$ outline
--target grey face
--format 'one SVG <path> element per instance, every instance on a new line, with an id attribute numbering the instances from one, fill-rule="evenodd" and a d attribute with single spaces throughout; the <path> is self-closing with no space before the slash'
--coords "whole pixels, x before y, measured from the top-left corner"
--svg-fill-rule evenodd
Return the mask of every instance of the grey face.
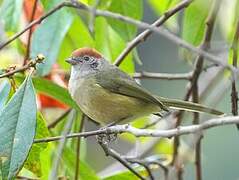
<path id="1" fill-rule="evenodd" d="M 67 62 L 72 65 L 74 66 L 79 65 L 77 66 L 89 65 L 87 66 L 92 66 L 93 69 L 96 65 L 97 67 L 97 61 L 100 61 L 94 57 L 86 55 L 85 56 L 75 57 L 71 57 L 66 60 L 66 62 Z"/>
<path id="2" fill-rule="evenodd" d="M 86 55 L 85 56 L 73 57 L 68 58 L 66 61 L 72 65 L 72 73 L 76 73 L 81 76 L 83 76 L 91 73 L 96 72 L 98 71 L 100 66 L 101 66 L 101 61 L 102 63 L 103 59 L 98 59 L 94 57 Z"/>

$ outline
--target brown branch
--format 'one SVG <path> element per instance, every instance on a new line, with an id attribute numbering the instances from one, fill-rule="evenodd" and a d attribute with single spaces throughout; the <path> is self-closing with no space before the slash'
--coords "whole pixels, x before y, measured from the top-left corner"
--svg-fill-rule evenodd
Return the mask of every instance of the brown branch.
<path id="1" fill-rule="evenodd" d="M 187 92 L 185 98 L 187 100 L 189 99 L 191 92 L 192 94 L 192 100 L 197 103 L 199 102 L 198 83 L 198 79 L 202 71 L 203 67 L 203 63 L 204 57 L 200 55 L 196 58 L 195 65 L 190 85 L 190 87 Z M 205 33 L 200 49 L 207 51 L 210 47 L 210 43 L 212 36 L 213 29 L 216 17 L 218 11 L 220 6 L 220 2 L 218 2 L 218 4 L 215 0 L 213 5 L 206 21 L 206 28 Z M 195 160 L 196 174 L 196 178 L 197 180 L 201 180 L 202 179 L 201 166 L 201 137 L 197 140 L 196 147 Z M 178 149 L 180 142 L 179 137 L 175 138 L 174 146 L 174 150 L 173 163 L 176 163 L 176 158 L 178 154 Z M 199 122 L 199 115 L 198 113 L 194 113 L 194 119 L 193 124 L 198 124 Z M 178 114 L 177 125 L 181 124 L 182 111 Z M 179 180 L 180 178 L 181 170 L 179 170 L 178 177 Z"/>
<path id="2" fill-rule="evenodd" d="M 68 4 L 70 3 L 67 2 L 63 2 L 61 3 L 55 7 L 53 8 L 48 12 L 44 15 L 37 19 L 33 21 L 29 24 L 22 30 L 11 37 L 5 42 L 1 44 L 0 45 L 0 50 L 2 49 L 16 39 L 28 30 L 33 26 L 37 24 L 40 24 L 43 20 L 57 11 Z"/>
<path id="3" fill-rule="evenodd" d="M 136 36 L 131 42 L 129 42 L 127 46 L 121 53 L 117 58 L 114 63 L 115 65 L 119 66 L 123 60 L 136 46 L 142 42 L 143 42 L 154 32 L 150 30 L 145 30 L 145 31 Z M 174 7 L 165 12 L 159 19 L 152 24 L 152 26 L 157 27 L 161 26 L 163 24 L 171 17 L 177 13 L 181 10 L 189 6 L 189 4 L 194 0 L 185 0 L 179 3 Z"/>
<path id="4" fill-rule="evenodd" d="M 144 72 L 138 72 L 134 73 L 133 78 L 138 79 L 149 78 L 153 79 L 157 79 L 174 80 L 190 80 L 192 78 L 192 74 L 191 72 L 185 73 L 174 73 L 176 74 L 170 73 L 158 73 L 148 72 L 142 71 Z"/>
<path id="5" fill-rule="evenodd" d="M 136 26 L 139 28 L 149 30 L 163 36 L 172 42 L 183 48 L 187 49 L 192 52 L 196 53 L 202 56 L 208 60 L 209 61 L 220 65 L 234 72 L 238 71 L 232 66 L 224 62 L 220 57 L 214 56 L 214 55 L 194 46 L 189 43 L 188 43 L 174 34 L 165 29 L 161 27 L 156 27 L 147 23 L 122 15 L 118 13 L 114 13 L 109 11 L 100 10 L 96 10 L 95 12 L 96 16 L 102 16 L 111 18 L 131 24 Z M 85 10 L 86 11 L 91 12 L 92 8 L 74 0 L 72 4 L 67 2 L 66 6 L 74 8 L 81 10 Z"/>
<path id="6" fill-rule="evenodd" d="M 69 109 L 65 111 L 61 116 L 57 118 L 52 122 L 48 124 L 47 128 L 49 129 L 53 128 L 59 123 L 70 113 L 71 109 Z"/>
<path id="7" fill-rule="evenodd" d="M 232 66 L 228 64 L 223 61 L 218 57 L 192 45 L 183 40 L 167 30 L 159 27 L 158 28 L 152 25 L 131 18 L 126 16 L 122 16 L 121 14 L 110 12 L 111 11 L 96 10 L 95 13 L 97 16 L 101 16 L 113 18 L 117 20 L 123 21 L 130 24 L 137 26 L 138 28 L 145 29 L 158 33 L 158 34 L 163 36 L 172 42 L 195 53 L 199 54 L 204 57 L 208 59 L 207 60 L 220 65 L 234 72 L 238 71 Z M 58 10 L 65 6 L 78 9 L 81 10 L 85 10 L 90 12 L 92 8 L 81 3 L 77 1 L 72 1 L 75 3 L 67 2 L 63 2 L 55 7 L 43 16 L 29 24 L 25 29 L 20 32 L 17 33 L 8 40 L 0 45 L 0 49 L 1 49 L 17 38 L 34 25 L 41 22 L 44 19 Z"/>
<path id="8" fill-rule="evenodd" d="M 206 28 L 204 38 L 202 43 L 201 48 L 202 49 L 206 51 L 210 48 L 212 36 L 213 31 L 215 22 L 218 12 L 220 8 L 221 0 L 219 1 L 214 0 L 210 11 L 206 21 Z M 192 98 L 193 102 L 198 103 L 199 103 L 199 95 L 198 84 L 198 80 L 203 68 L 203 64 L 204 58 L 203 56 L 198 56 L 198 57 L 195 64 L 196 64 L 196 68 L 193 75 L 192 82 Z M 202 135 L 200 135 L 200 136 L 197 140 L 195 150 L 196 150 L 195 155 L 195 161 L 196 175 L 196 179 L 198 180 L 202 180 L 202 176 L 201 159 L 201 145 Z M 194 113 L 194 117 L 193 124 L 199 124 L 199 113 Z"/>
<path id="9" fill-rule="evenodd" d="M 102 148 L 104 151 L 106 156 L 110 156 L 119 162 L 128 169 L 135 175 L 140 179 L 142 180 L 146 180 L 146 178 L 145 178 L 138 173 L 135 169 L 131 167 L 127 160 L 124 158 L 117 152 L 111 148 L 109 146 L 109 141 L 112 141 L 107 139 L 111 137 L 108 137 L 104 135 L 99 135 L 98 137 L 97 135 L 97 140 L 99 144 Z"/>
<path id="10" fill-rule="evenodd" d="M 133 159 L 131 158 L 126 158 L 126 159 L 128 162 L 137 164 L 144 167 L 148 174 L 150 180 L 155 180 L 154 176 L 153 175 L 149 166 L 150 164 L 148 161 L 144 160 L 142 160 L 134 158 Z"/>
<path id="11" fill-rule="evenodd" d="M 23 72 L 28 69 L 32 67 L 35 68 L 37 67 L 35 66 L 39 63 L 42 63 L 45 58 L 43 55 L 39 54 L 34 60 L 30 60 L 27 64 L 19 68 L 14 69 L 9 71 L 7 69 L 7 72 L 2 74 L 0 74 L 0 78 L 10 77 L 14 75 L 16 73 Z"/>
<path id="12" fill-rule="evenodd" d="M 29 31 L 27 42 L 26 54 L 24 60 L 23 65 L 24 65 L 26 64 L 28 59 L 29 59 L 30 49 L 31 43 L 31 39 L 33 31 L 33 30 L 32 26 Z M 31 16 L 30 21 L 31 23 L 34 19 L 34 18 L 37 6 L 38 0 L 35 0 L 34 2 Z"/>
<path id="13" fill-rule="evenodd" d="M 237 68 L 238 52 L 239 35 L 239 21 L 238 19 L 237 24 L 233 40 L 232 47 L 231 47 L 233 55 L 233 65 L 236 69 Z M 237 114 L 238 116 L 238 93 L 236 87 L 236 82 L 234 77 L 232 80 L 231 98 L 231 100 L 232 108 L 231 106 L 232 112 L 232 114 L 236 116 Z M 237 126 L 238 130 L 239 128 L 239 123 Z"/>

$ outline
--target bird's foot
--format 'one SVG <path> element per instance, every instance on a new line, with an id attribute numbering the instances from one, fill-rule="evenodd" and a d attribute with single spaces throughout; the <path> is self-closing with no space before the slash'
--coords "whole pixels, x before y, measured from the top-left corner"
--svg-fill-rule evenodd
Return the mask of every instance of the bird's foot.
<path id="1" fill-rule="evenodd" d="M 104 134 L 102 134 L 96 135 L 96 138 L 99 143 L 107 143 L 107 144 L 112 142 L 116 140 L 117 138 L 117 133 L 113 133 L 105 131 L 107 132 Z M 101 128 L 99 129 L 103 130 L 107 129 L 107 125 L 106 127 Z"/>

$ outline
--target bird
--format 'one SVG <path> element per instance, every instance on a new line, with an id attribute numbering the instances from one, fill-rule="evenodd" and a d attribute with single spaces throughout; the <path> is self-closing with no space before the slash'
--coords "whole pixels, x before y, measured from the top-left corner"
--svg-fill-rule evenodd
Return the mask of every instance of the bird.
<path id="1" fill-rule="evenodd" d="M 85 114 L 94 121 L 102 125 L 128 123 L 140 117 L 152 114 L 160 114 L 163 112 L 169 112 L 175 109 L 178 110 L 185 110 L 195 112 L 202 112 L 220 116 L 224 114 L 223 112 L 195 103 L 175 99 L 171 99 L 154 95 L 144 88 L 125 72 L 105 59 L 103 55 L 93 48 L 83 47 L 73 51 L 70 57 L 65 60 L 71 65 L 71 71 L 68 88 L 71 96 L 78 105 L 84 114 Z"/>

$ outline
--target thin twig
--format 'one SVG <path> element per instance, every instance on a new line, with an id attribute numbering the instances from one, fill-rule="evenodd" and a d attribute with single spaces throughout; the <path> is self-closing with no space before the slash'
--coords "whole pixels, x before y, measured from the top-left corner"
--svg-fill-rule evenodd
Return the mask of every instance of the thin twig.
<path id="1" fill-rule="evenodd" d="M 96 138 L 98 138 L 98 142 L 104 151 L 106 155 L 106 156 L 110 156 L 121 163 L 124 166 L 128 169 L 135 175 L 140 179 L 143 180 L 147 180 L 142 176 L 135 170 L 130 165 L 125 158 L 124 158 L 117 152 L 111 148 L 110 148 L 108 143 L 106 139 L 105 141 L 105 137 L 101 138 L 99 134 L 99 137 Z"/>
<path id="2" fill-rule="evenodd" d="M 228 64 L 221 60 L 221 58 L 202 50 L 199 48 L 195 47 L 167 30 L 163 28 L 158 27 L 158 28 L 153 25 L 148 24 L 144 22 L 142 22 L 120 14 L 107 11 L 100 10 L 96 10 L 96 12 L 95 12 L 97 16 L 101 16 L 113 18 L 117 20 L 123 21 L 127 23 L 132 24 L 138 27 L 138 28 L 145 29 L 155 32 L 163 36 L 172 42 L 195 53 L 199 54 L 204 57 L 208 59 L 207 60 L 220 65 L 234 72 L 238 71 L 232 66 Z M 26 28 L 13 36 L 8 40 L 0 45 L 0 50 L 11 42 L 17 38 L 34 25 L 41 22 L 44 19 L 58 10 L 65 6 L 75 8 L 81 10 L 91 11 L 92 8 L 81 3 L 77 1 L 74 1 L 74 3 L 68 2 L 63 2 L 55 7 L 43 16 L 29 24 Z"/>
<path id="3" fill-rule="evenodd" d="M 59 117 L 52 122 L 48 124 L 48 127 L 47 125 L 48 129 L 54 128 L 58 123 L 59 123 L 68 115 L 71 110 L 72 109 L 69 109 L 67 110 Z"/>
<path id="4" fill-rule="evenodd" d="M 37 24 L 40 24 L 43 20 L 57 11 L 68 4 L 67 2 L 63 2 L 61 3 L 55 7 L 53 8 L 48 12 L 44 15 L 28 24 L 25 28 L 11 37 L 5 42 L 0 44 L 0 50 L 9 44 L 20 36 L 28 30 L 33 26 Z"/>
<path id="5" fill-rule="evenodd" d="M 207 52 L 188 43 L 174 34 L 165 29 L 161 27 L 156 27 L 147 23 L 130 18 L 131 17 L 124 16 L 120 14 L 102 10 L 96 10 L 96 12 L 95 12 L 97 16 L 101 16 L 113 18 L 117 20 L 123 21 L 127 23 L 132 24 L 138 27 L 139 28 L 149 30 L 159 34 L 163 36 L 172 42 L 182 47 L 200 55 L 207 59 L 207 60 L 220 65 L 230 70 L 235 71 L 235 69 L 230 65 L 221 60 L 221 58 Z M 86 6 L 78 1 L 73 1 L 76 3 L 72 4 L 68 4 L 65 6 L 77 8 L 83 10 L 91 11 L 91 7 Z"/>
<path id="6" fill-rule="evenodd" d="M 74 120 L 75 118 L 76 111 L 74 110 L 72 110 L 70 115 L 68 121 L 65 123 L 64 128 L 62 132 L 62 136 L 61 137 L 60 142 L 56 150 L 55 155 L 56 155 L 53 161 L 51 172 L 49 175 L 49 179 L 55 179 L 55 177 L 57 177 L 58 168 L 59 166 L 62 155 L 67 139 L 67 135 L 70 131 Z"/>
<path id="7" fill-rule="evenodd" d="M 0 78 L 10 77 L 12 76 L 16 73 L 23 72 L 28 69 L 32 67 L 35 68 L 37 67 L 35 66 L 39 63 L 42 63 L 45 58 L 43 55 L 39 54 L 35 59 L 31 60 L 25 65 L 21 67 L 5 72 L 7 73 L 0 74 Z"/>
<path id="8" fill-rule="evenodd" d="M 133 159 L 131 158 L 127 158 L 126 160 L 131 163 L 135 163 L 141 166 L 143 166 L 148 173 L 148 175 L 150 179 L 150 180 L 154 180 L 156 178 L 154 178 L 150 168 L 149 165 L 151 164 L 147 161 L 134 158 Z"/>
<path id="9" fill-rule="evenodd" d="M 33 30 L 32 26 L 29 31 L 27 42 L 26 54 L 24 60 L 23 65 L 24 65 L 26 64 L 28 59 L 29 59 L 30 49 L 31 43 L 31 39 L 33 31 Z M 37 6 L 38 0 L 35 0 L 33 6 L 31 17 L 30 20 L 30 24 L 34 19 L 34 18 Z"/>
<path id="10" fill-rule="evenodd" d="M 131 42 L 129 42 L 127 46 L 121 53 L 117 58 L 114 63 L 116 66 L 120 65 L 123 60 L 136 46 L 142 42 L 143 42 L 154 32 L 150 30 L 145 30 L 145 31 L 136 36 Z M 179 3 L 175 6 L 167 11 L 156 21 L 151 25 L 157 27 L 158 27 L 165 23 L 168 19 L 177 13 L 181 10 L 189 6 L 190 2 L 191 4 L 193 0 L 185 0 Z"/>
<path id="11" fill-rule="evenodd" d="M 100 0 L 96 0 L 94 3 L 93 7 L 92 5 L 92 10 L 90 14 L 89 21 L 89 29 L 93 34 L 94 30 L 94 23 L 96 14 L 95 13 L 96 9 L 98 6 L 100 2 Z"/>
<path id="12" fill-rule="evenodd" d="M 233 52 L 233 65 L 236 69 L 237 68 L 238 52 L 239 35 L 239 20 L 238 20 L 234 36 L 232 46 L 231 48 Z M 231 97 L 231 101 L 232 107 L 231 106 L 232 111 L 233 116 L 234 115 L 238 115 L 238 91 L 237 93 L 235 78 L 233 78 L 232 81 Z M 239 130 L 239 125 L 237 125 L 237 126 Z"/>
<path id="13" fill-rule="evenodd" d="M 206 28 L 204 38 L 202 43 L 201 48 L 202 49 L 206 51 L 210 48 L 212 36 L 213 31 L 215 22 L 218 12 L 220 8 L 221 1 L 218 1 L 214 0 L 210 11 L 206 21 Z M 192 80 L 191 82 L 192 86 L 192 98 L 193 102 L 198 103 L 199 103 L 199 95 L 198 84 L 198 80 L 203 68 L 203 65 L 204 57 L 199 55 L 195 63 L 195 68 Z M 198 180 L 202 180 L 202 176 L 201 159 L 201 145 L 202 135 L 199 134 L 200 137 L 197 140 L 195 150 L 195 161 L 196 175 L 196 179 Z M 193 124 L 199 124 L 199 113 L 194 113 L 194 117 Z"/>
<path id="14" fill-rule="evenodd" d="M 192 72 L 184 73 L 158 73 L 148 72 L 142 71 L 144 72 L 138 72 L 134 73 L 133 78 L 138 79 L 149 78 L 153 79 L 157 79 L 174 80 L 190 80 L 192 76 Z"/>
<path id="15" fill-rule="evenodd" d="M 239 116 L 229 116 L 225 117 L 221 117 L 208 120 L 200 124 L 194 125 L 184 126 L 180 126 L 176 128 L 167 130 L 147 129 L 141 129 L 135 128 L 127 124 L 125 125 L 117 125 L 98 130 L 86 132 L 78 133 L 67 134 L 65 138 L 87 137 L 92 136 L 103 134 L 110 134 L 125 133 L 129 133 L 137 137 L 166 137 L 170 138 L 172 137 L 201 132 L 204 130 L 211 129 L 211 128 L 221 126 L 235 124 L 239 123 Z M 56 137 L 51 137 L 39 139 L 35 139 L 33 143 L 44 143 L 54 141 L 58 141 L 64 137 L 62 136 L 54 136 Z"/>
<path id="16" fill-rule="evenodd" d="M 77 141 L 76 150 L 76 160 L 75 175 L 75 180 L 78 180 L 79 173 L 80 161 L 80 157 L 81 141 L 81 137 L 78 137 Z M 79 133 L 82 132 L 84 126 L 85 118 L 87 118 L 85 114 L 82 114 L 82 116 L 79 129 Z"/>
<path id="17" fill-rule="evenodd" d="M 198 90 L 197 83 L 198 79 L 203 67 L 203 61 L 204 57 L 200 55 L 199 55 L 196 60 L 195 63 L 195 67 L 193 71 L 190 85 L 184 98 L 184 100 L 188 100 L 191 94 L 192 92 L 193 94 L 193 101 L 196 102 L 198 101 Z M 203 41 L 200 47 L 200 49 L 204 50 L 205 52 L 210 46 L 210 42 L 212 34 L 213 28 L 214 23 L 217 12 L 215 9 L 216 9 L 215 5 L 214 5 L 211 12 L 209 14 L 206 23 L 206 29 Z M 175 164 L 178 153 L 178 149 L 180 142 L 179 137 L 175 137 L 174 142 L 174 152 L 173 157 L 172 164 Z M 183 115 L 183 111 L 180 111 L 176 116 L 177 120 L 176 127 L 180 125 L 181 123 L 181 119 Z M 200 161 L 198 161 L 200 158 L 199 152 L 196 150 L 196 164 L 199 164 Z M 197 113 L 194 113 L 194 118 L 195 116 L 196 122 L 194 119 L 194 123 L 196 123 L 198 118 L 199 118 Z M 196 149 L 200 149 L 199 148 L 200 144 L 200 141 L 197 146 L 196 144 Z M 178 176 L 182 175 L 179 168 L 179 172 Z M 197 174 L 201 174 L 198 169 L 197 173 L 198 171 L 199 173 Z M 196 176 L 200 178 L 201 176 L 199 175 Z M 177 166 L 180 167 L 182 166 Z M 177 178 L 180 179 L 179 177 Z"/>

